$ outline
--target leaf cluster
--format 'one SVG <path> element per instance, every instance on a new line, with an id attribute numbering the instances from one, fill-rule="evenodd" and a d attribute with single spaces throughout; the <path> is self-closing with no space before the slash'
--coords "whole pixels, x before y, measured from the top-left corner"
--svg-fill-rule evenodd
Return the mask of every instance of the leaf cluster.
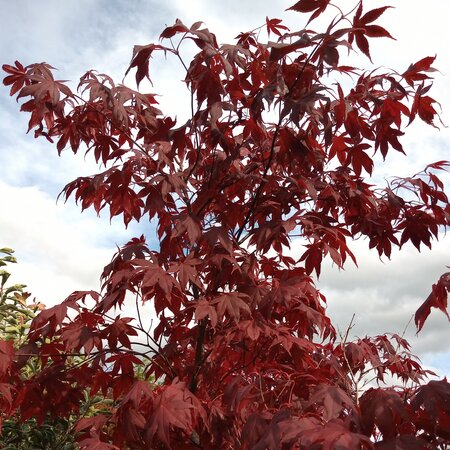
<path id="1" fill-rule="evenodd" d="M 24 352 L 28 347 L 28 332 L 32 321 L 36 316 L 38 312 L 45 309 L 44 305 L 35 302 L 29 303 L 30 294 L 24 290 L 26 286 L 21 284 L 9 285 L 10 272 L 6 269 L 6 265 L 18 262 L 13 255 L 14 251 L 8 248 L 2 248 L 0 262 L 1 269 L 0 300 L 0 362 L 2 366 L 2 371 L 12 363 L 14 352 L 18 371 L 5 371 L 0 382 L 0 405 L 2 417 L 0 441 L 1 449 L 21 449 L 25 450 L 36 449 L 71 450 L 76 448 L 74 425 L 81 417 L 94 415 L 101 412 L 108 413 L 110 401 L 102 396 L 90 396 L 88 391 L 84 391 L 84 396 L 80 409 L 81 415 L 73 415 L 64 417 L 52 416 L 44 411 L 39 421 L 32 417 L 26 419 L 27 415 L 18 415 L 17 410 L 24 399 L 17 396 L 22 386 L 27 383 L 34 384 L 42 368 L 40 361 L 36 358 L 27 358 L 27 363 L 23 365 Z M 82 363 L 84 358 L 80 356 L 67 363 Z"/>

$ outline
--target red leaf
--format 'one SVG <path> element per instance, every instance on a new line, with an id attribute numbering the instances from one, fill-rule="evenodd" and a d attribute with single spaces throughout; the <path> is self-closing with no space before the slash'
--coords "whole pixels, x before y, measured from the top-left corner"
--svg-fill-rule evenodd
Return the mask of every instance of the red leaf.
<path id="1" fill-rule="evenodd" d="M 0 392 L 1 396 L 0 398 L 0 402 L 6 402 L 7 406 L 7 408 L 2 407 L 7 410 L 1 412 L 6 412 L 6 414 L 9 414 L 11 408 L 13 403 L 13 394 L 15 394 L 15 390 L 13 386 L 10 384 L 1 382 L 0 385 Z M 0 358 L 0 364 L 2 364 L 1 361 L 1 355 Z M 1 425 L 0 427 L 0 433 L 1 431 Z M 0 368 L 0 373 L 2 372 Z"/>
<path id="2" fill-rule="evenodd" d="M 392 37 L 389 32 L 380 26 L 376 25 L 369 25 L 365 27 L 365 34 L 369 37 L 387 37 L 392 38 Z"/>
<path id="3" fill-rule="evenodd" d="M 349 397 L 345 391 L 336 386 L 321 384 L 316 389 L 310 398 L 310 404 L 319 403 L 323 405 L 324 409 L 324 417 L 327 421 L 338 418 L 343 410 L 343 409 L 347 410 L 350 409 L 355 410 L 355 406 L 353 400 Z"/>
<path id="4" fill-rule="evenodd" d="M 354 38 L 359 49 L 371 60 L 368 39 L 364 36 L 373 37 L 387 37 L 392 38 L 388 31 L 377 25 L 367 25 L 374 21 L 382 15 L 390 7 L 388 6 L 374 9 L 368 12 L 361 17 L 363 1 L 359 1 L 359 6 L 355 14 L 353 21 L 353 29 L 349 34 L 349 42 L 352 43 Z"/>
<path id="5" fill-rule="evenodd" d="M 322 259 L 323 259 L 322 247 L 320 243 L 316 243 L 314 244 L 308 244 L 307 249 L 303 254 L 300 259 L 300 261 L 305 261 L 305 267 L 306 273 L 311 274 L 315 270 L 318 278 L 320 276 Z"/>
<path id="6" fill-rule="evenodd" d="M 200 299 L 195 307 L 195 317 L 197 322 L 200 322 L 203 318 L 209 317 L 212 327 L 215 328 L 217 324 L 218 316 L 215 307 L 209 302 L 205 298 Z"/>
<path id="7" fill-rule="evenodd" d="M 120 316 L 115 318 L 114 322 L 104 328 L 103 333 L 107 340 L 108 340 L 109 348 L 113 350 L 117 349 L 118 343 L 122 344 L 123 347 L 131 349 L 131 345 L 130 341 L 129 336 L 137 336 L 138 333 L 129 323 L 134 319 L 130 318 L 120 318 Z"/>
<path id="8" fill-rule="evenodd" d="M 449 272 L 442 275 L 436 284 L 433 284 L 432 291 L 422 305 L 418 309 L 415 314 L 415 323 L 417 327 L 417 334 L 421 330 L 431 311 L 431 308 L 437 308 L 445 314 L 450 322 L 450 317 L 447 310 L 448 304 L 447 299 L 450 288 L 450 272 Z"/>
<path id="9" fill-rule="evenodd" d="M 2 69 L 6 72 L 10 74 L 3 79 L 3 85 L 7 86 L 11 85 L 10 96 L 12 96 L 18 92 L 23 86 L 27 82 L 26 70 L 19 61 L 15 61 L 15 66 L 11 66 L 6 64 L 2 65 Z"/>
<path id="10" fill-rule="evenodd" d="M 193 257 L 193 253 L 190 253 L 187 258 L 172 266 L 171 269 L 177 274 L 181 288 L 185 289 L 188 283 L 196 283 L 198 272 L 197 265 L 201 264 L 201 260 Z"/>
<path id="11" fill-rule="evenodd" d="M 246 315 L 250 314 L 250 310 L 249 306 L 246 301 L 248 300 L 248 296 L 243 293 L 237 293 L 232 292 L 228 293 L 224 293 L 214 298 L 211 303 L 216 306 L 218 320 L 222 320 L 222 319 L 227 313 L 237 324 L 240 320 L 242 310 Z"/>
<path id="12" fill-rule="evenodd" d="M 146 431 L 147 440 L 151 442 L 155 434 L 160 441 L 169 447 L 171 446 L 171 441 L 170 434 L 172 430 L 178 429 L 189 436 L 192 432 L 196 417 L 204 416 L 204 411 L 200 404 L 193 394 L 186 388 L 185 384 L 175 379 L 172 384 L 162 387 L 155 395 L 153 406 L 153 412 L 148 419 L 148 427 Z"/>
<path id="13" fill-rule="evenodd" d="M 442 381 L 431 381 L 426 385 L 419 387 L 411 402 L 412 408 L 419 413 L 418 422 L 418 426 L 425 429 L 433 436 L 437 435 L 450 440 L 450 432 L 448 426 L 450 422 L 450 385 L 445 377 Z"/>
<path id="14" fill-rule="evenodd" d="M 362 434 L 351 432 L 348 428 L 341 420 L 333 419 L 325 424 L 325 426 L 319 426 L 300 434 L 299 441 L 305 448 L 314 448 L 320 445 L 323 450 L 346 449 L 372 449 L 372 444 L 369 438 Z"/>
<path id="15" fill-rule="evenodd" d="M 433 106 L 432 107 L 433 103 L 436 103 L 435 100 L 428 96 L 420 96 L 417 100 L 416 107 L 417 105 L 417 111 L 419 116 L 422 120 L 428 124 L 433 125 L 434 118 L 437 113 Z"/>
<path id="16" fill-rule="evenodd" d="M 316 18 L 324 12 L 331 0 L 300 0 L 295 4 L 287 10 L 292 10 L 303 13 L 312 12 L 313 13 L 308 21 L 308 23 Z"/>
<path id="17" fill-rule="evenodd" d="M 176 35 L 178 33 L 185 33 L 189 32 L 189 28 L 184 25 L 179 19 L 177 19 L 175 25 L 167 27 L 160 35 L 160 39 L 169 39 Z"/>
<path id="18" fill-rule="evenodd" d="M 10 367 L 14 359 L 15 354 L 14 350 L 13 341 L 6 341 L 0 339 L 0 375 L 6 374 Z"/>
<path id="19" fill-rule="evenodd" d="M 270 422 L 263 427 L 263 423 L 261 419 L 256 423 L 255 416 L 251 416 L 254 422 L 250 421 L 246 424 L 246 428 L 254 423 L 262 430 L 258 434 L 263 436 L 254 435 L 256 430 L 251 433 L 245 429 L 250 439 L 255 440 L 260 437 L 256 445 L 252 446 L 252 450 L 277 450 L 285 447 L 291 448 L 293 443 L 297 441 L 297 437 L 306 431 L 317 428 L 317 421 L 310 417 L 294 418 L 290 416 L 289 411 L 285 409 L 282 409 L 274 415 Z"/>
<path id="20" fill-rule="evenodd" d="M 363 430 L 368 435 L 372 435 L 375 426 L 380 430 L 384 439 L 392 438 L 396 436 L 403 421 L 408 419 L 408 414 L 404 402 L 398 393 L 391 389 L 374 389 L 372 388 L 363 394 L 360 402 L 362 414 Z"/>
<path id="21" fill-rule="evenodd" d="M 369 43 L 367 39 L 364 35 L 363 33 L 355 33 L 355 37 L 356 43 L 359 49 L 371 60 L 370 52 L 369 47 Z"/>
<path id="22" fill-rule="evenodd" d="M 167 48 L 160 45 L 150 44 L 145 46 L 135 46 L 133 50 L 133 54 L 132 59 L 128 68 L 124 75 L 126 76 L 132 68 L 136 67 L 136 83 L 138 87 L 140 83 L 145 77 L 150 81 L 149 72 L 149 61 L 152 55 L 155 50 L 172 51 Z"/>
<path id="23" fill-rule="evenodd" d="M 266 16 L 266 24 L 268 35 L 269 37 L 271 32 L 281 37 L 282 35 L 280 31 L 281 30 L 289 31 L 289 28 L 283 25 L 282 26 L 282 21 L 279 19 L 270 19 Z"/>
<path id="24" fill-rule="evenodd" d="M 105 424 L 106 424 L 109 418 L 103 414 L 99 414 L 92 417 L 83 418 L 78 421 L 75 426 L 75 430 L 79 432 L 82 431 L 91 431 L 100 432 Z"/>
<path id="25" fill-rule="evenodd" d="M 402 75 L 409 85 L 413 86 L 415 81 L 422 81 L 431 77 L 421 72 L 432 72 L 436 70 L 430 66 L 435 61 L 436 57 L 425 57 L 419 61 L 414 64 L 410 65 L 408 69 Z"/>
<path id="26" fill-rule="evenodd" d="M 92 436 L 81 439 L 78 443 L 81 449 L 82 450 L 121 450 L 117 446 L 101 441 L 99 436 L 96 433 Z"/>
<path id="27" fill-rule="evenodd" d="M 384 6 L 386 7 L 376 8 L 372 10 L 371 10 L 365 14 L 359 19 L 361 23 L 367 24 L 372 22 L 379 18 L 387 9 L 392 8 L 391 6 Z M 361 4 L 362 6 L 362 1 Z"/>

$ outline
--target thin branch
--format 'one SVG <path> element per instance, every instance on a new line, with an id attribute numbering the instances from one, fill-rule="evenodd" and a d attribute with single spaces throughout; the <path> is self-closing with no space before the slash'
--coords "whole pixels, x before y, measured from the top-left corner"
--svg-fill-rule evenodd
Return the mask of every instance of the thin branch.
<path id="1" fill-rule="evenodd" d="M 266 182 L 266 177 L 271 166 L 275 151 L 275 144 L 281 129 L 282 120 L 284 118 L 280 112 L 277 125 L 274 132 L 272 138 L 269 157 L 262 176 L 261 181 L 257 189 L 254 197 L 244 220 L 236 235 L 236 239 L 238 242 L 242 234 L 255 209 L 263 188 Z M 287 98 L 289 96 L 302 76 L 307 65 L 311 60 L 320 44 L 325 39 L 321 39 L 315 46 L 303 63 L 302 67 L 292 85 L 288 87 L 288 91 Z M 281 100 L 279 106 L 281 107 Z"/>
<path id="2" fill-rule="evenodd" d="M 179 60 L 186 72 L 186 76 L 190 79 L 191 86 L 190 91 L 190 99 L 191 117 L 190 126 L 194 131 L 194 144 L 197 151 L 196 159 L 194 163 L 190 169 L 188 174 L 185 179 L 185 182 L 187 182 L 197 166 L 200 158 L 200 146 L 198 132 L 197 128 L 194 126 L 194 119 L 195 115 L 194 106 L 194 102 L 193 79 L 186 64 L 180 54 L 179 49 L 181 44 L 186 37 L 187 33 L 185 33 L 175 49 L 172 39 L 170 39 L 171 44 L 176 56 Z"/>
<path id="3" fill-rule="evenodd" d="M 198 328 L 196 344 L 195 352 L 195 356 L 194 369 L 191 380 L 189 385 L 189 389 L 192 393 L 196 392 L 198 385 L 198 381 L 197 377 L 203 361 L 203 349 L 206 332 L 207 322 L 206 318 L 200 321 L 197 328 Z M 199 292 L 198 287 L 194 284 L 192 284 L 193 295 L 196 300 L 199 298 Z"/>

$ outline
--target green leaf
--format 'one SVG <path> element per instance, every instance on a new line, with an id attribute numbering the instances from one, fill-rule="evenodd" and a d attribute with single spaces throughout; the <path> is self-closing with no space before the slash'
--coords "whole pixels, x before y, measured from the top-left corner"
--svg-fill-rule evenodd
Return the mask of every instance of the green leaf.
<path id="1" fill-rule="evenodd" d="M 2 247 L 4 248 L 0 248 L 0 253 L 4 253 L 10 255 L 15 252 L 14 251 L 14 250 L 10 248 L 6 247 Z"/>

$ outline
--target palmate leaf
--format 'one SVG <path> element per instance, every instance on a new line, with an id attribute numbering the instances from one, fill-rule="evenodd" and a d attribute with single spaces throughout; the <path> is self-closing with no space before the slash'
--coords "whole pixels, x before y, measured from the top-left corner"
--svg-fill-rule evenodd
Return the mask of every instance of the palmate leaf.
<path id="1" fill-rule="evenodd" d="M 205 413 L 200 403 L 187 389 L 184 383 L 174 380 L 171 384 L 162 388 L 156 395 L 153 404 L 153 412 L 148 421 L 148 427 L 146 431 L 146 437 L 149 443 L 155 435 L 163 443 L 170 447 L 170 431 L 175 428 L 180 429 L 183 433 L 188 435 L 191 433 L 197 417 L 202 416 L 205 418 Z"/>
<path id="2" fill-rule="evenodd" d="M 415 313 L 415 323 L 419 332 L 422 328 L 426 320 L 431 312 L 431 308 L 437 308 L 445 314 L 450 321 L 448 310 L 448 293 L 450 290 L 450 271 L 441 276 L 437 283 L 432 286 L 432 291 L 424 302 Z"/>
<path id="3" fill-rule="evenodd" d="M 248 305 L 245 300 L 249 297 L 242 293 L 226 293 L 219 296 L 213 299 L 211 303 L 216 307 L 218 319 L 221 320 L 226 314 L 237 323 L 240 321 L 241 315 L 243 313 L 250 314 L 250 309 Z"/>
<path id="4" fill-rule="evenodd" d="M 308 23 L 316 18 L 325 11 L 331 0 L 300 0 L 288 9 L 303 13 L 313 12 L 308 21 Z"/>

